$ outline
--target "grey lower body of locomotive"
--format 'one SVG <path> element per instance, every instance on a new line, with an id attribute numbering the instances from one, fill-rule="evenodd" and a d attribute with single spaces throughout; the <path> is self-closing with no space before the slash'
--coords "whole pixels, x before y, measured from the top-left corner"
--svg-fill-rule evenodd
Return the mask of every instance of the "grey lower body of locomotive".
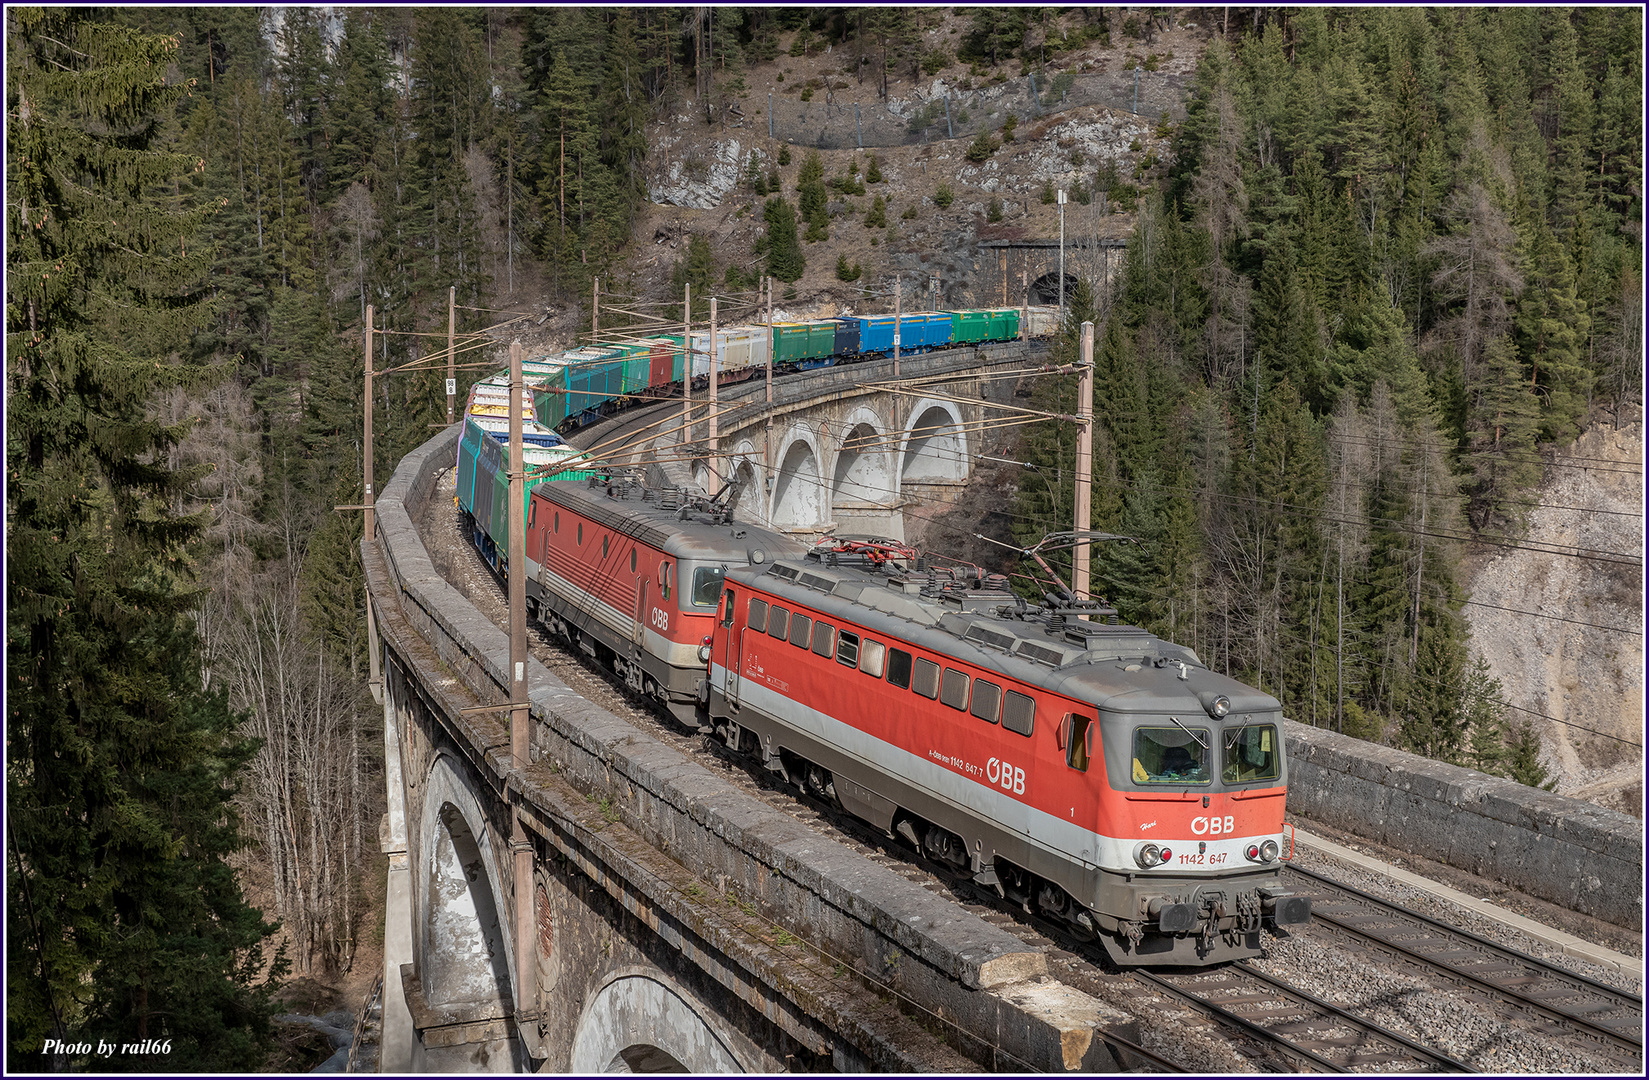
<path id="1" fill-rule="evenodd" d="M 592 614 L 588 607 L 574 604 L 537 582 L 529 582 L 528 612 L 543 624 L 577 646 L 582 652 L 616 672 L 631 690 L 654 698 L 666 707 L 677 721 L 689 727 L 701 727 L 707 678 L 703 667 L 683 668 L 671 665 L 636 642 L 615 633 Z"/>
<path id="2" fill-rule="evenodd" d="M 922 788 L 876 768 L 743 702 L 734 708 L 719 688 L 709 690 L 710 718 L 734 749 L 756 749 L 769 770 L 788 774 L 781 750 L 803 760 L 803 776 L 787 776 L 890 835 L 898 834 L 929 855 L 972 873 L 977 883 L 1012 899 L 1016 877 L 1021 879 L 1022 906 L 1095 935 L 1118 966 L 1208 966 L 1262 955 L 1260 932 L 1263 925 L 1284 926 L 1310 922 L 1310 899 L 1291 895 L 1280 883 L 1280 866 L 1203 877 L 1124 874 L 1086 865 L 1032 842 L 1028 836 L 961 809 Z M 807 775 L 808 765 L 829 772 L 830 791 L 824 790 L 824 779 Z M 923 830 L 934 826 L 948 834 L 931 843 Z M 1059 892 L 1044 892 L 1043 883 L 1054 885 Z"/>

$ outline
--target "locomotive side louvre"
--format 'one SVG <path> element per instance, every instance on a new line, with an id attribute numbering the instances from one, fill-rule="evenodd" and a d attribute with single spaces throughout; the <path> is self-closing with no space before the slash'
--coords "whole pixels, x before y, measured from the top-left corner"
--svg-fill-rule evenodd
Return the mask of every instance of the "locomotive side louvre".
<path id="1" fill-rule="evenodd" d="M 699 648 L 712 631 L 726 566 L 747 564 L 757 550 L 765 560 L 798 550 L 792 541 L 745 524 L 712 525 L 698 519 L 680 520 L 675 511 L 636 497 L 609 497 L 607 484 L 593 487 L 587 482 L 548 483 L 535 488 L 528 529 L 528 550 L 537 554 L 537 582 L 545 610 L 579 639 L 584 649 L 618 671 L 634 690 L 655 694 L 683 723 L 696 723 L 706 675 Z"/>
<path id="2" fill-rule="evenodd" d="M 1261 914 L 1278 917 L 1280 868 L 1247 853 L 1281 844 L 1285 785 L 1276 700 L 1203 669 L 1190 652 L 1133 627 L 1083 627 L 1112 642 L 1081 653 L 1042 644 L 1030 628 L 1014 634 L 991 629 L 995 618 L 975 619 L 888 589 L 876 576 L 779 563 L 771 570 L 730 571 L 711 658 L 711 714 L 757 733 L 769 763 L 784 750 L 836 775 L 835 793 L 846 809 L 888 830 L 900 809 L 961 838 L 964 855 L 941 837 L 945 856 L 994 885 L 1001 862 L 1057 885 L 1091 913 L 1113 958 L 1122 963 L 1210 963 L 1257 954 Z M 1155 740 L 1186 746 L 1203 741 L 1204 779 L 1165 782 L 1132 756 L 1142 749 L 1153 772 L 1167 773 Z M 1194 669 L 1204 689 L 1229 690 L 1231 721 L 1217 724 L 1187 685 Z M 1269 766 L 1214 772 L 1232 746 Z M 1136 861 L 1145 842 L 1158 843 L 1172 858 L 1148 869 Z M 1021 658 L 1038 646 L 1059 657 L 1059 668 Z M 754 625 L 774 619 L 787 623 L 780 638 Z M 866 652 L 879 653 L 875 676 L 861 666 Z M 1077 739 L 1092 752 L 1086 760 L 1068 748 Z M 1269 733 L 1263 755 L 1251 732 Z M 1301 921 L 1297 903 L 1281 921 Z M 836 645 L 817 641 L 820 625 Z M 798 636 L 797 617 L 811 625 Z"/>

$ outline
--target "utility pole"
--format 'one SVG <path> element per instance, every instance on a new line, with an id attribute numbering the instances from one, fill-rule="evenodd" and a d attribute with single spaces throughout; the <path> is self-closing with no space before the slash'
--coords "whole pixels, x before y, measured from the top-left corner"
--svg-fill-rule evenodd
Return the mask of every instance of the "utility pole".
<path id="1" fill-rule="evenodd" d="M 373 430 L 373 379 L 372 362 L 374 305 L 368 304 L 365 311 L 364 362 L 363 482 L 364 540 L 370 544 L 375 538 L 374 453 Z M 373 605 L 369 596 L 366 608 L 367 619 L 370 683 L 376 700 L 382 701 L 382 685 L 378 639 Z"/>
<path id="2" fill-rule="evenodd" d="M 708 467 L 713 484 L 721 477 L 717 449 L 718 355 L 716 335 L 717 313 L 717 298 L 713 295 L 710 300 L 709 347 L 709 359 L 707 423 Z"/>
<path id="3" fill-rule="evenodd" d="M 507 572 L 511 674 L 510 693 L 510 743 L 513 768 L 523 774 L 529 765 L 529 720 L 526 675 L 527 649 L 525 604 L 526 590 L 525 519 L 524 501 L 526 465 L 524 460 L 522 403 L 522 345 L 517 339 L 510 345 L 508 499 L 508 561 Z M 534 951 L 536 932 L 533 880 L 533 849 L 523 821 L 518 795 L 512 797 L 511 847 L 513 859 L 516 971 L 515 1011 L 519 1014 L 530 1010 L 536 998 Z"/>
<path id="4" fill-rule="evenodd" d="M 372 348 L 374 305 L 368 304 L 366 310 L 364 364 L 364 423 L 363 428 L 364 528 L 365 538 L 370 541 L 375 537 L 374 491 L 373 400 Z"/>
<path id="5" fill-rule="evenodd" d="M 1065 259 L 1065 208 L 1067 201 L 1067 193 L 1061 188 L 1056 195 L 1059 208 L 1060 234 L 1059 261 L 1058 309 L 1060 322 L 1063 323 L 1064 311 Z"/>
<path id="6" fill-rule="evenodd" d="M 592 344 L 599 338 L 599 278 L 595 277 L 593 281 L 592 314 Z"/>
<path id="7" fill-rule="evenodd" d="M 766 276 L 766 318 L 768 334 L 769 354 L 766 366 L 766 413 L 764 429 L 764 487 L 761 500 L 764 521 L 771 525 L 765 494 L 765 482 L 771 482 L 773 474 L 772 447 L 772 370 L 776 357 L 776 340 L 773 330 L 773 311 L 772 304 L 773 280 L 771 276 Z"/>
<path id="8" fill-rule="evenodd" d="M 1091 479 L 1093 432 L 1093 367 L 1094 325 L 1090 320 L 1081 324 L 1080 347 L 1081 367 L 1078 410 L 1081 425 L 1078 433 L 1075 476 L 1075 502 L 1073 527 L 1079 533 L 1079 540 L 1073 550 L 1073 589 L 1080 600 L 1088 598 L 1090 582 L 1090 547 L 1080 534 L 1091 527 Z"/>
<path id="9" fill-rule="evenodd" d="M 901 290 L 902 283 L 896 276 L 895 291 L 895 323 L 892 341 L 893 345 L 893 375 L 895 379 L 899 378 L 900 370 L 900 324 Z"/>
<path id="10" fill-rule="evenodd" d="M 681 443 L 685 444 L 691 442 L 691 385 L 693 377 L 693 353 L 691 339 L 691 287 L 690 282 L 684 285 L 684 398 Z"/>
<path id="11" fill-rule="evenodd" d="M 1028 271 L 1022 268 L 1021 273 L 1021 287 L 1022 297 L 1020 327 L 1020 338 L 1029 340 L 1028 317 L 1029 298 L 1028 289 Z"/>
<path id="12" fill-rule="evenodd" d="M 766 403 L 769 407 L 769 412 L 773 401 L 772 392 L 772 369 L 776 354 L 776 343 L 773 336 L 773 306 L 772 302 L 773 280 L 771 276 L 767 276 L 765 280 L 766 288 L 766 320 L 769 339 L 769 356 L 765 371 L 766 391 Z"/>
<path id="13" fill-rule="evenodd" d="M 454 422 L 454 410 L 456 386 L 454 367 L 455 329 L 455 286 L 449 286 L 449 308 L 448 313 L 446 391 L 447 398 L 446 421 L 449 426 Z"/>

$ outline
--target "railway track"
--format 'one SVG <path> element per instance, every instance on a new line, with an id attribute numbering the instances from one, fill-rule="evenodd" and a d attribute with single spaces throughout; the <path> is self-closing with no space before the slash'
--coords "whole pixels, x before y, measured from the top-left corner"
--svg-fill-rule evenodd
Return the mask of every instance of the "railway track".
<path id="1" fill-rule="evenodd" d="M 1173 994 L 1220 1022 L 1262 1042 L 1255 1060 L 1275 1066 L 1278 1071 L 1296 1071 L 1298 1065 L 1312 1071 L 1466 1073 L 1475 1071 L 1468 1065 L 1257 970 L 1242 961 L 1216 968 L 1185 972 L 1133 972 L 1133 976 Z"/>
<path id="2" fill-rule="evenodd" d="M 1118 972 L 1096 950 L 1072 939 L 1063 929 L 1006 906 L 962 876 L 948 872 L 869 826 L 792 789 L 727 750 L 719 741 L 686 728 L 656 706 L 624 689 L 597 665 L 538 624 L 528 623 L 531 653 L 577 692 L 606 708 L 645 724 L 663 741 L 777 810 L 831 835 L 868 858 L 920 886 L 943 895 L 1048 953 L 1061 981 L 1139 1013 L 1139 1000 L 1154 991 L 1168 999 L 1172 1038 L 1155 1031 L 1147 1046 L 1107 1033 L 1111 1043 L 1157 1071 L 1224 1071 L 1246 1066 L 1264 1071 L 1472 1072 L 1471 1066 L 1240 962 L 1210 971 Z M 1287 869 L 1308 878 L 1323 922 L 1369 949 L 1426 969 L 1433 978 L 1484 981 L 1491 968 L 1480 961 L 1447 966 L 1465 946 L 1433 949 L 1436 959 L 1404 956 L 1401 929 L 1390 944 L 1379 942 L 1352 924 L 1373 928 L 1379 918 L 1411 927 L 1434 924 L 1438 941 L 1469 941 L 1478 955 L 1495 956 L 1495 973 L 1526 963 L 1529 981 L 1550 980 L 1559 990 L 1499 987 L 1477 991 L 1478 1001 L 1516 993 L 1521 1000 L 1518 1023 L 1554 1040 L 1583 1042 L 1595 1055 L 1639 1072 L 1643 1052 L 1629 1031 L 1640 1024 L 1642 1000 L 1397 907 L 1299 867 Z M 484 611 L 502 624 L 505 610 L 496 577 L 466 542 L 454 514 L 449 530 L 468 557 L 459 572 L 491 589 L 485 599 L 470 590 Z M 1218 1027 L 1241 1047 L 1241 1056 L 1213 1066 L 1187 1059 L 1186 1043 L 1196 1027 Z M 1617 1002 L 1614 1008 L 1597 1008 L 1605 999 Z"/>
<path id="3" fill-rule="evenodd" d="M 1422 968 L 1428 977 L 1446 980 L 1477 999 L 1520 1012 L 1524 1024 L 1552 1038 L 1587 1043 L 1594 1053 L 1618 1062 L 1625 1071 L 1641 1072 L 1643 1065 L 1643 998 L 1614 988 L 1371 895 L 1301 867 L 1289 866 L 1286 871 L 1303 879 L 1296 888 L 1312 893 L 1315 924 L 1341 937 L 1340 948 L 1377 951 L 1405 965 Z"/>

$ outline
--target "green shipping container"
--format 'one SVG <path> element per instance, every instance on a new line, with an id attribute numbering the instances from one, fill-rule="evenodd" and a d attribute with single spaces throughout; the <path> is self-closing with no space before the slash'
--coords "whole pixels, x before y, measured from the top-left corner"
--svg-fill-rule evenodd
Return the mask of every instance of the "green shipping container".
<path id="1" fill-rule="evenodd" d="M 836 326 L 833 321 L 809 323 L 809 350 L 810 356 L 817 358 L 827 357 L 833 355 L 835 348 L 835 340 Z"/>
<path id="2" fill-rule="evenodd" d="M 627 394 L 641 394 L 651 383 L 651 349 L 648 345 L 640 344 L 606 342 L 597 347 L 608 348 L 617 351 L 625 361 L 621 392 Z"/>
<path id="3" fill-rule="evenodd" d="M 556 430 L 566 419 L 568 414 L 567 375 L 565 366 L 560 364 L 551 365 L 545 364 L 545 368 L 554 367 L 541 373 L 527 376 L 528 384 L 532 391 L 535 415 L 542 426 Z"/>
<path id="4" fill-rule="evenodd" d="M 988 312 L 971 310 L 951 311 L 952 330 L 951 341 L 957 344 L 971 343 L 985 340 L 989 337 L 990 325 L 990 317 Z"/>
<path id="5" fill-rule="evenodd" d="M 775 323 L 773 329 L 774 339 L 774 362 L 778 364 L 795 363 L 809 358 L 809 342 L 810 328 L 808 323 Z"/>
<path id="6" fill-rule="evenodd" d="M 951 312 L 952 320 L 952 341 L 958 343 L 971 343 L 983 341 L 1005 341 L 1017 338 L 1019 318 L 1018 309 L 978 309 Z"/>

